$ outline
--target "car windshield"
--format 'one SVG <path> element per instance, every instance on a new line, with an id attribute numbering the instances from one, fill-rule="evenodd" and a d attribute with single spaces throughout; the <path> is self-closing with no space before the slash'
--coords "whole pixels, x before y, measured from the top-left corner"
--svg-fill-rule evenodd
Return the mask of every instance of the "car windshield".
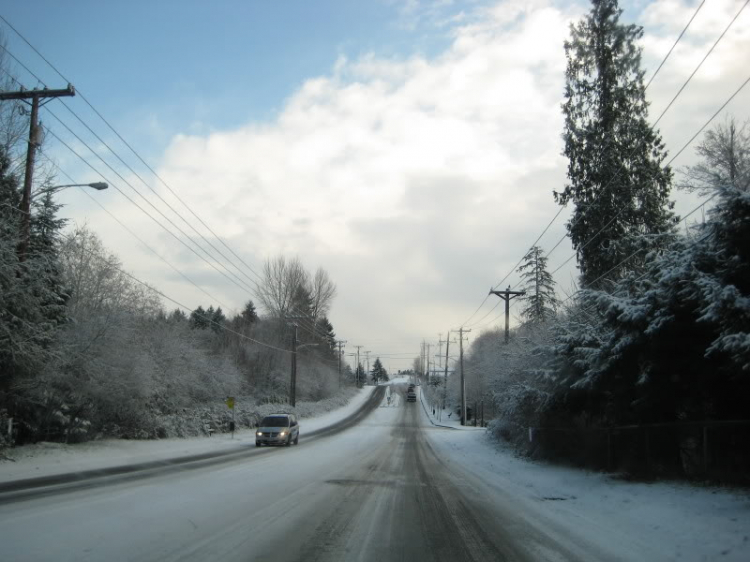
<path id="1" fill-rule="evenodd" d="M 288 427 L 289 425 L 288 418 L 282 417 L 265 417 L 259 426 L 264 427 Z"/>

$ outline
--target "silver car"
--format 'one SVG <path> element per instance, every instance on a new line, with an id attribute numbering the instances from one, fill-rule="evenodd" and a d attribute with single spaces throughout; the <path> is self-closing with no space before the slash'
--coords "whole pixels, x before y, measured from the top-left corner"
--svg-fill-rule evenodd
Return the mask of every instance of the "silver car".
<path id="1" fill-rule="evenodd" d="M 291 443 L 298 444 L 299 438 L 299 424 L 295 414 L 279 413 L 267 416 L 262 420 L 256 431 L 256 447 L 263 445 L 283 445 L 290 446 Z"/>

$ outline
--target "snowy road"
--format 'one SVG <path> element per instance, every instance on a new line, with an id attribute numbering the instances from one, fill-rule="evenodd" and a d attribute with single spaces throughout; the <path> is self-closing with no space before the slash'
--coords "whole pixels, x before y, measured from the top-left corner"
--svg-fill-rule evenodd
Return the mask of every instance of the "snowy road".
<path id="1" fill-rule="evenodd" d="M 299 446 L 259 452 L 253 446 L 244 456 L 205 468 L 171 472 L 113 485 L 0 504 L 0 559 L 5 560 L 108 560 L 159 561 L 163 560 L 386 561 L 551 560 L 617 560 L 616 555 L 573 540 L 563 529 L 557 529 L 526 513 L 514 500 L 434 454 L 429 434 L 453 430 L 430 427 L 418 404 L 397 400 L 395 407 L 380 407 L 351 430 L 305 442 L 303 426 Z"/>

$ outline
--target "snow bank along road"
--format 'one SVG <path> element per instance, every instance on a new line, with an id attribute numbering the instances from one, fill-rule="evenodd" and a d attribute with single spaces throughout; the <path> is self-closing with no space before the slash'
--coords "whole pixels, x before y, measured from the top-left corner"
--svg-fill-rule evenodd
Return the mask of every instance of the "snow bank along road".
<path id="1" fill-rule="evenodd" d="M 511 496 L 439 457 L 431 444 L 431 435 L 454 430 L 431 427 L 419 405 L 396 399 L 394 407 L 378 407 L 352 428 L 313 439 L 300 438 L 300 446 L 258 451 L 248 448 L 245 454 L 226 456 L 216 462 L 185 471 L 180 464 L 137 478 L 110 481 L 108 486 L 56 490 L 52 495 L 0 498 L 0 560 L 107 560 L 160 561 L 164 560 L 281 561 L 487 561 L 660 560 L 659 552 L 629 551 L 620 544 L 614 553 L 571 535 L 566 529 L 524 509 Z M 401 384 L 392 388 L 403 395 L 405 388 Z"/>

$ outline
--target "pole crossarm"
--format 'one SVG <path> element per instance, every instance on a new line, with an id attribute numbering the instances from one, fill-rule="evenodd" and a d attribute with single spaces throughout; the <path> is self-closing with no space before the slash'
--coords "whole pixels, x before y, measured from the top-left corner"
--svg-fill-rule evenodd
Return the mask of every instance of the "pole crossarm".
<path id="1" fill-rule="evenodd" d="M 75 96 L 75 89 L 71 83 L 66 89 L 62 89 L 50 90 L 45 88 L 41 89 L 23 90 L 12 92 L 0 92 L 0 100 L 23 100 L 37 98 L 50 98 L 70 96 Z"/>
<path id="2" fill-rule="evenodd" d="M 491 289 L 489 293 L 491 295 L 493 294 L 499 297 L 505 301 L 505 343 L 509 343 L 509 303 L 513 298 L 526 295 L 526 291 L 512 291 L 509 285 L 505 291 L 499 291 Z"/>
<path id="3" fill-rule="evenodd" d="M 490 290 L 489 294 L 494 294 L 507 301 L 517 296 L 523 296 L 527 293 L 524 291 L 511 291 L 510 286 L 504 291 L 497 291 L 493 289 Z"/>

